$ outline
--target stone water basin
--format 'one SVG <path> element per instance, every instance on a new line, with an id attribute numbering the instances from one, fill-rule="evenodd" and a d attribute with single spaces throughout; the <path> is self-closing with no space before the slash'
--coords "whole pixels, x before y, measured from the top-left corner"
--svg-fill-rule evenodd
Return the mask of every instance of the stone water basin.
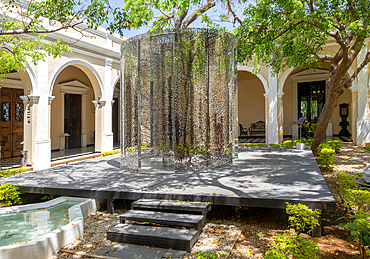
<path id="1" fill-rule="evenodd" d="M 60 248 L 83 235 L 83 219 L 92 213 L 96 210 L 97 205 L 94 199 L 90 199 L 70 197 L 61 197 L 47 202 L 33 204 L 9 207 L 0 209 L 0 258 L 29 258 L 46 259 L 58 252 Z"/>

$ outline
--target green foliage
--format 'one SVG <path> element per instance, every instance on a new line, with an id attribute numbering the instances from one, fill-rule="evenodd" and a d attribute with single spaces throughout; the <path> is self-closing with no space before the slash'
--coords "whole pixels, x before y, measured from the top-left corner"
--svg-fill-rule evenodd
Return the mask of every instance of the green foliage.
<path id="1" fill-rule="evenodd" d="M 284 141 L 283 144 L 284 148 L 293 148 L 294 144 L 292 140 L 286 140 L 288 141 Z"/>
<path id="2" fill-rule="evenodd" d="M 45 196 L 40 199 L 42 200 L 50 200 L 54 199 L 55 195 L 51 194 L 52 195 L 45 195 Z"/>
<path id="3" fill-rule="evenodd" d="M 303 128 L 308 132 L 306 133 L 310 133 L 309 134 L 315 133 L 317 124 L 315 123 L 311 123 L 306 120 L 305 121 L 304 123 L 299 126 Z"/>
<path id="4" fill-rule="evenodd" d="M 342 143 L 344 143 L 340 140 L 330 140 L 326 142 L 329 146 L 330 145 L 331 148 L 335 150 L 336 153 L 339 153 L 342 146 Z"/>
<path id="5" fill-rule="evenodd" d="M 297 232 L 298 236 L 301 232 L 304 232 L 311 233 L 313 228 L 320 225 L 317 219 L 321 214 L 321 211 L 317 209 L 313 210 L 308 208 L 308 206 L 301 204 L 291 204 L 288 202 L 286 202 L 287 205 L 286 210 L 287 214 L 291 216 L 288 217 L 289 225 L 289 226 L 294 228 Z"/>
<path id="6" fill-rule="evenodd" d="M 15 204 L 20 204 L 21 202 L 19 195 L 20 194 L 18 190 L 19 188 L 10 184 L 2 184 L 4 185 L 0 185 L 0 197 L 1 205 L 5 206 L 9 206 Z"/>
<path id="7" fill-rule="evenodd" d="M 29 170 L 28 168 L 13 168 L 15 169 L 11 169 L 1 170 L 0 173 L 0 178 L 8 176 L 17 175 L 15 174 L 23 173 Z"/>
<path id="8" fill-rule="evenodd" d="M 221 253 L 210 251 L 212 252 L 196 252 L 198 256 L 197 259 L 219 259 L 217 258 L 227 257 L 227 255 L 225 254 L 221 254 Z"/>
<path id="9" fill-rule="evenodd" d="M 339 224 L 339 227 L 344 227 L 351 232 L 351 239 L 355 240 L 360 244 L 361 255 L 364 255 L 364 247 L 369 246 L 370 242 L 370 212 L 369 208 L 370 200 L 370 192 L 366 189 L 362 189 L 356 184 L 354 176 L 347 172 L 340 171 L 335 174 L 337 179 L 338 187 L 338 191 L 340 196 L 342 200 L 343 205 L 354 215 L 347 214 L 343 217 L 337 219 L 340 220 L 345 219 L 346 221 Z"/>
<path id="10" fill-rule="evenodd" d="M 370 151 L 370 146 L 366 147 L 364 147 L 365 150 Z"/>
<path id="11" fill-rule="evenodd" d="M 202 24 L 209 28 L 213 28 L 220 29 L 221 27 L 213 22 L 209 15 L 206 12 L 210 9 L 214 8 L 216 3 L 214 0 L 207 1 L 193 0 L 135 0 L 137 1 L 130 0 L 124 2 L 123 8 L 116 8 L 113 13 L 113 19 L 114 19 L 108 28 L 113 31 L 123 34 L 123 29 L 137 29 L 148 25 L 151 27 L 150 31 L 157 32 L 165 30 L 169 28 L 176 28 L 174 29 L 186 28 L 196 19 L 200 18 Z M 218 18 L 222 21 L 229 17 L 222 12 L 219 12 Z"/>
<path id="12" fill-rule="evenodd" d="M 282 145 L 278 144 L 269 144 L 269 147 L 274 148 L 282 148 Z"/>
<path id="13" fill-rule="evenodd" d="M 27 59 L 35 64 L 39 61 L 45 58 L 47 54 L 51 55 L 53 58 L 58 57 L 63 53 L 71 53 L 71 49 L 60 38 L 54 42 L 45 41 L 46 34 L 53 32 L 70 28 L 79 31 L 77 25 L 84 23 L 89 28 L 96 29 L 99 25 L 109 21 L 108 13 L 113 10 L 109 5 L 108 0 L 93 0 L 89 1 L 81 0 L 54 0 L 32 1 L 22 2 L 11 0 L 9 1 L 1 0 L 2 7 L 0 11 L 0 43 L 1 47 L 0 72 L 0 79 L 4 79 L 6 75 L 15 70 L 25 70 L 26 65 L 25 60 Z M 25 34 L 32 35 L 32 37 L 24 37 Z M 122 20 L 122 17 L 117 18 Z"/>
<path id="14" fill-rule="evenodd" d="M 299 143 L 306 143 L 307 141 L 307 139 L 306 138 L 302 138 L 300 139 L 294 140 L 294 143 L 295 145 Z"/>
<path id="15" fill-rule="evenodd" d="M 337 218 L 339 219 L 337 220 L 346 219 L 346 221 L 339 224 L 338 227 L 344 227 L 348 230 L 349 230 L 351 234 L 350 239 L 355 240 L 360 244 L 361 248 L 365 247 L 369 247 L 370 243 L 370 229 L 369 231 L 370 225 L 369 214 L 365 216 L 351 215 L 346 214 L 344 217 Z"/>
<path id="16" fill-rule="evenodd" d="M 119 149 L 117 150 L 110 151 L 102 152 L 102 157 L 116 154 L 120 153 L 122 151 Z"/>
<path id="17" fill-rule="evenodd" d="M 329 144 L 327 144 L 326 140 L 324 143 L 320 144 L 318 150 L 317 154 L 320 154 L 321 150 L 325 148 L 328 149 L 332 149 L 331 145 Z"/>
<path id="18" fill-rule="evenodd" d="M 314 139 L 307 139 L 306 142 L 306 144 L 310 145 L 311 147 L 313 140 Z"/>
<path id="19" fill-rule="evenodd" d="M 368 15 L 370 7 L 370 2 L 366 0 L 351 1 L 347 0 L 326 0 L 314 1 L 292 0 L 260 0 L 247 5 L 243 13 L 245 20 L 235 31 L 238 38 L 238 63 L 253 63 L 255 74 L 259 71 L 261 67 L 269 67 L 276 74 L 289 68 L 300 68 L 313 69 L 322 67 L 325 59 L 330 61 L 329 70 L 330 75 L 327 85 L 327 99 L 324 106 L 325 113 L 321 113 L 316 126 L 321 130 L 315 132 L 315 140 L 311 146 L 315 155 L 318 147 L 324 138 L 328 120 L 332 116 L 334 109 L 334 104 L 338 101 L 341 91 L 350 87 L 361 69 L 369 62 L 368 58 L 362 63 L 356 62 L 358 54 L 365 44 L 365 39 L 370 37 L 370 26 Z M 330 55 L 334 58 L 321 55 L 330 37 L 339 47 Z M 351 72 L 348 79 L 341 81 L 351 67 L 356 73 Z M 370 54 L 365 48 L 366 55 Z"/>
<path id="20" fill-rule="evenodd" d="M 293 258 L 297 259 L 318 258 L 316 254 L 321 252 L 317 244 L 317 240 L 313 241 L 307 240 L 302 237 L 298 235 L 293 235 L 289 232 L 287 233 L 281 234 L 276 237 L 274 241 L 271 242 L 271 244 L 274 248 L 266 252 L 264 259 L 280 259 Z"/>
<path id="21" fill-rule="evenodd" d="M 334 168 L 331 166 L 335 160 L 335 151 L 330 148 L 324 148 L 320 150 L 319 157 L 319 162 L 321 166 L 322 169 L 330 171 Z"/>

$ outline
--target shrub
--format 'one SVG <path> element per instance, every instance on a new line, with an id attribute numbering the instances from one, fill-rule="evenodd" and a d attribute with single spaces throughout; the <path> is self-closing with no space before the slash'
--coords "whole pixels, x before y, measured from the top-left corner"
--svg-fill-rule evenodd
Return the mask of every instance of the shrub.
<path id="1" fill-rule="evenodd" d="M 103 152 L 102 154 L 103 158 L 105 156 L 113 155 L 121 152 L 121 151 L 119 148 L 118 150 L 110 151 Z"/>
<path id="2" fill-rule="evenodd" d="M 317 246 L 317 241 L 315 240 L 313 241 L 307 240 L 297 235 L 292 235 L 290 232 L 279 235 L 277 235 L 274 241 L 271 242 L 274 248 L 271 250 L 267 251 L 264 257 L 266 259 L 282 259 L 289 258 L 300 259 L 315 258 L 313 259 L 319 258 L 315 254 L 322 252 Z"/>
<path id="3" fill-rule="evenodd" d="M 370 146 L 366 146 L 368 147 L 364 147 L 365 150 L 370 151 Z"/>
<path id="4" fill-rule="evenodd" d="M 282 148 L 282 145 L 278 144 L 269 144 L 269 147 L 274 148 Z"/>
<path id="5" fill-rule="evenodd" d="M 29 170 L 29 168 L 16 168 L 12 169 L 2 170 L 0 172 L 0 178 L 2 177 L 15 175 L 19 173 L 23 173 Z"/>
<path id="6" fill-rule="evenodd" d="M 2 205 L 9 206 L 15 204 L 20 204 L 21 202 L 19 195 L 20 194 L 18 190 L 19 188 L 10 184 L 2 184 L 4 185 L 0 185 L 0 200 L 2 204 Z"/>
<path id="7" fill-rule="evenodd" d="M 228 257 L 227 256 L 226 254 L 222 254 L 217 252 L 196 252 L 198 256 L 197 259 L 216 259 L 224 257 Z"/>
<path id="8" fill-rule="evenodd" d="M 291 204 L 288 202 L 286 202 L 287 208 L 286 206 L 286 211 L 289 216 L 290 214 L 289 218 L 288 216 L 289 226 L 294 228 L 299 236 L 300 232 L 304 232 L 311 233 L 313 228 L 320 225 L 317 219 L 321 214 L 321 211 L 317 209 L 313 210 L 308 208 L 308 206 L 301 204 Z"/>
<path id="9" fill-rule="evenodd" d="M 331 147 L 331 145 L 330 145 L 325 142 L 325 143 L 320 144 L 318 150 L 317 154 L 320 154 L 321 150 L 325 148 L 329 149 L 333 149 Z"/>
<path id="10" fill-rule="evenodd" d="M 331 149 L 327 148 L 322 148 L 319 154 L 319 162 L 321 166 L 324 170 L 328 170 L 330 171 L 334 168 L 331 166 L 335 160 L 335 151 Z"/>
<path id="11" fill-rule="evenodd" d="M 293 148 L 294 145 L 292 140 L 286 140 L 288 141 L 284 141 L 283 144 L 284 148 Z"/>
<path id="12" fill-rule="evenodd" d="M 265 143 L 257 143 L 257 147 L 262 148 L 266 148 L 269 146 Z"/>
<path id="13" fill-rule="evenodd" d="M 306 143 L 311 146 L 313 141 L 313 139 L 308 139 L 307 138 Z"/>
<path id="14" fill-rule="evenodd" d="M 342 146 L 342 143 L 344 143 L 340 140 L 330 140 L 326 142 L 326 143 L 330 145 L 331 148 L 335 150 L 336 153 L 339 153 Z"/>

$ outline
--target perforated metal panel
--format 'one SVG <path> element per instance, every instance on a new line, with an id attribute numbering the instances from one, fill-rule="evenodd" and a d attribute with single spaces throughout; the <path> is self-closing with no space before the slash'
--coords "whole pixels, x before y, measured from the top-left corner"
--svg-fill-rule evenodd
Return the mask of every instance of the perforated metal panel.
<path id="1" fill-rule="evenodd" d="M 121 126 L 122 132 L 121 136 L 122 168 L 129 171 L 170 172 L 195 171 L 231 165 L 234 156 L 235 122 L 236 48 L 236 38 L 230 33 L 204 29 L 186 29 L 158 34 L 145 34 L 129 39 L 122 45 L 121 74 L 121 99 L 122 111 Z"/>

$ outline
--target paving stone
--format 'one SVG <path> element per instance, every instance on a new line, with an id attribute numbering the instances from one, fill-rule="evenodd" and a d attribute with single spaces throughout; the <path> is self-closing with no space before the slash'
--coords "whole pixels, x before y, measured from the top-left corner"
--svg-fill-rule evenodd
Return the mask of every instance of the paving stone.
<path id="1" fill-rule="evenodd" d="M 192 212 L 196 212 L 200 213 L 204 215 L 208 213 L 209 212 L 211 208 L 211 204 L 210 203 L 200 202 L 185 202 L 180 200 L 176 201 L 168 200 L 146 199 L 141 199 L 132 203 L 131 206 L 134 209 L 143 209 L 141 208 L 150 209 L 154 209 L 152 210 L 158 209 L 162 210 L 163 209 L 170 210 L 183 211 Z"/>
<path id="2" fill-rule="evenodd" d="M 174 213 L 170 213 L 151 211 L 131 210 L 121 215 L 120 216 L 120 223 L 124 223 L 126 220 L 130 221 L 155 223 L 163 225 L 169 225 L 178 226 L 189 227 L 197 229 L 201 229 L 205 222 L 205 216 L 201 215 L 184 214 Z"/>
<path id="3" fill-rule="evenodd" d="M 139 258 L 144 259 L 158 259 L 167 258 L 178 259 L 182 258 L 186 255 L 186 251 L 173 250 L 153 247 L 145 246 L 130 244 L 124 244 L 118 243 L 106 247 L 98 252 L 96 253 L 99 255 L 109 256 L 118 258 L 127 259 L 135 259 Z"/>
<path id="4" fill-rule="evenodd" d="M 140 245 L 144 245 L 170 249 L 181 250 L 191 252 L 192 247 L 198 238 L 199 236 L 199 231 L 183 229 L 151 226 L 123 224 L 119 224 L 107 232 L 107 239 L 114 242 L 135 244 Z"/>

